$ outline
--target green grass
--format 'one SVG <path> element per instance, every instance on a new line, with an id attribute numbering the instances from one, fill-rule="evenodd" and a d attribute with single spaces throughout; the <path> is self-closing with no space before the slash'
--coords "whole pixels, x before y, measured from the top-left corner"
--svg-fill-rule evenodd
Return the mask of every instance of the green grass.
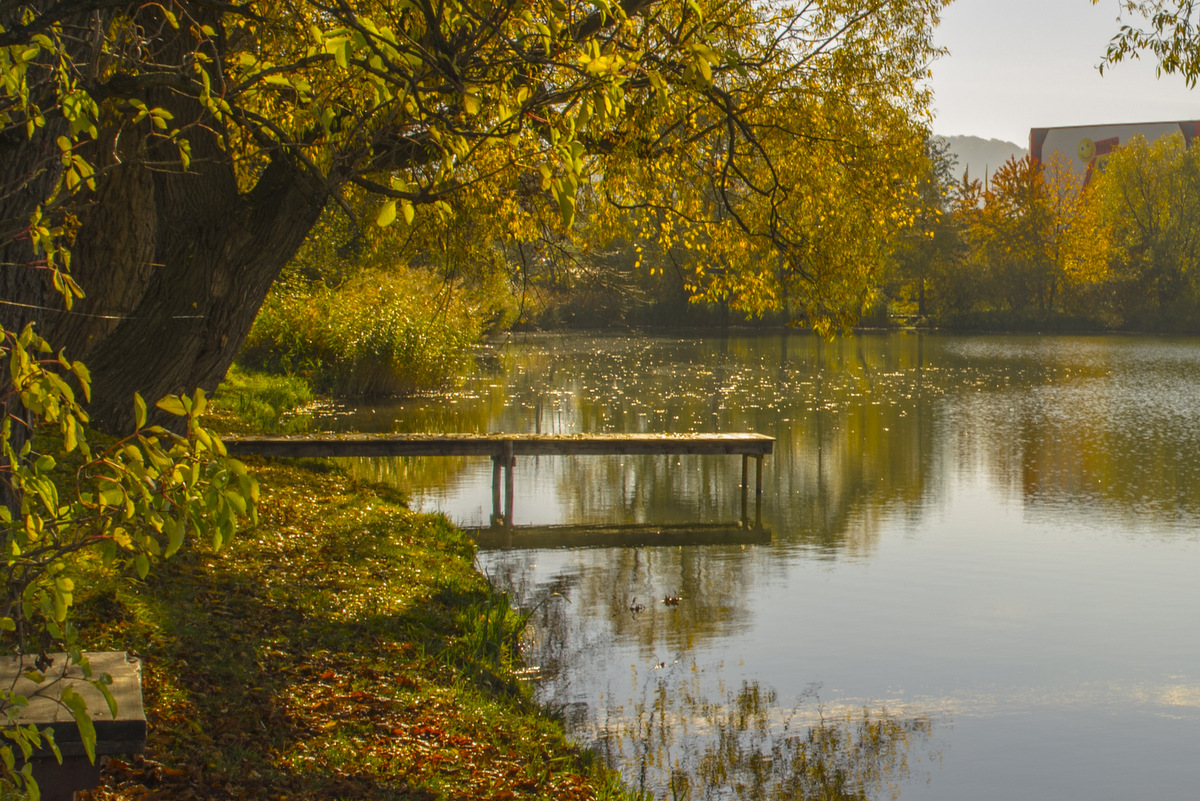
<path id="1" fill-rule="evenodd" d="M 226 376 L 215 397 L 206 422 L 225 433 L 289 434 L 309 430 L 311 418 L 303 412 L 314 400 L 314 394 L 307 381 L 300 377 L 266 373 L 247 369 L 235 364 Z"/>

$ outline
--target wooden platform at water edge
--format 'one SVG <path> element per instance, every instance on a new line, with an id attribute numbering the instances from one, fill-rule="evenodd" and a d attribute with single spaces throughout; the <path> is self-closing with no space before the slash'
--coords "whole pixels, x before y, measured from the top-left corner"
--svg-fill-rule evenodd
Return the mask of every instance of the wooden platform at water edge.
<path id="1" fill-rule="evenodd" d="M 733 455 L 742 457 L 742 522 L 748 523 L 749 460 L 755 459 L 755 526 L 761 526 L 762 468 L 764 456 L 773 453 L 774 437 L 750 433 L 708 434 L 578 434 L 562 435 L 497 433 L 493 434 L 360 434 L 270 437 L 262 436 L 229 437 L 224 441 L 231 456 L 250 454 L 281 457 L 487 456 L 493 460 L 493 523 L 512 526 L 513 470 L 517 456 L 635 455 Z M 504 505 L 501 509 L 501 473 L 504 477 Z"/>

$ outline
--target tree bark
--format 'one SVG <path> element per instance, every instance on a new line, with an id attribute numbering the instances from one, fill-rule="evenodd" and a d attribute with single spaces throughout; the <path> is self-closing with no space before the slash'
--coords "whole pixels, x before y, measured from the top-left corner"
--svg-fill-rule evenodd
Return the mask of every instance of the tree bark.
<path id="1" fill-rule="evenodd" d="M 145 132 L 134 125 L 122 129 L 105 131 L 100 141 L 84 151 L 98 173 L 97 188 L 89 203 L 78 211 L 81 227 L 72 247 L 72 276 L 85 292 L 85 297 L 76 300 L 70 313 L 50 313 L 47 318 L 47 339 L 73 359 L 84 359 L 136 305 L 153 271 L 158 212 L 154 204 L 155 194 L 152 174 L 146 165 Z"/>
<path id="2" fill-rule="evenodd" d="M 81 352 L 92 376 L 92 399 L 87 409 L 94 425 L 117 435 L 134 427 L 133 396 L 136 391 L 151 405 L 166 394 L 190 394 L 198 387 L 211 394 L 228 370 L 273 282 L 317 221 L 328 197 L 327 179 L 299 163 L 282 147 L 265 155 L 268 161 L 249 190 L 231 151 L 236 146 L 224 137 L 225 125 L 211 115 L 198 98 L 161 86 L 150 86 L 141 96 L 147 107 L 167 109 L 189 143 L 191 164 L 186 171 L 180 165 L 178 145 L 168 139 L 147 136 L 148 120 L 108 134 L 97 147 L 96 160 L 109 168 L 98 183 L 95 203 L 81 216 L 82 226 L 76 241 L 73 270 L 89 299 L 61 328 L 61 335 Z M 187 63 L 197 44 L 184 25 L 154 54 L 158 64 Z M 207 21 L 221 32 L 220 10 L 190 5 L 196 24 Z M 221 87 L 220 58 L 209 58 L 212 86 Z M 137 11 L 164 31 L 156 6 Z M 166 426 L 180 421 L 160 413 L 152 420 Z M 207 46 L 222 53 L 226 44 L 219 36 Z"/>
<path id="3" fill-rule="evenodd" d="M 0 328 L 16 337 L 28 323 L 41 324 L 44 282 L 36 265 L 36 257 L 27 234 L 22 231 L 41 198 L 36 190 L 52 176 L 44 175 L 22 175 L 17 171 L 32 158 L 40 164 L 40 152 L 44 144 L 39 138 L 0 144 L 0 202 L 0 273 Z M 9 444 L 18 455 L 29 437 L 31 418 L 13 388 L 8 358 L 0 358 L 0 425 L 10 420 Z M 0 452 L 0 502 L 15 514 L 19 512 L 20 499 L 10 480 L 9 463 Z M 8 345 L 8 341 L 0 340 L 0 344 Z M 9 191 L 14 185 L 22 188 Z"/>
<path id="4" fill-rule="evenodd" d="M 198 387 L 211 394 L 231 365 L 271 285 L 318 219 L 328 196 L 325 183 L 280 155 L 267 167 L 251 193 L 239 193 L 232 165 L 214 140 L 201 144 L 192 138 L 194 168 L 186 173 L 157 173 L 153 180 L 157 235 L 153 269 L 138 302 L 90 352 L 87 361 L 93 380 L 90 413 L 94 423 L 111 432 L 127 431 L 133 425 L 133 396 L 136 391 L 150 403 L 168 394 L 190 393 Z M 156 421 L 163 425 L 178 421 L 160 416 Z"/>

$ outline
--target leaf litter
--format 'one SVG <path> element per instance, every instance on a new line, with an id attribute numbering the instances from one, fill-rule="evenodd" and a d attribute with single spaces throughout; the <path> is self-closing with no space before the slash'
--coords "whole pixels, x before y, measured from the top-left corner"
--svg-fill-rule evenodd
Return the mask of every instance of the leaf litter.
<path id="1" fill-rule="evenodd" d="M 219 554 L 196 549 L 172 563 L 158 564 L 145 582 L 113 574 L 81 606 L 81 628 L 90 648 L 128 650 L 143 659 L 143 689 L 149 732 L 145 754 L 109 760 L 100 788 L 79 795 L 97 801 L 145 799 L 496 799 L 594 799 L 608 795 L 613 774 L 567 741 L 560 725 L 538 710 L 515 675 L 521 663 L 464 648 L 463 615 L 486 604 L 492 590 L 473 568 L 473 545 L 442 518 L 413 514 L 391 489 L 360 484 L 323 466 L 251 462 L 263 489 L 259 524 Z"/>

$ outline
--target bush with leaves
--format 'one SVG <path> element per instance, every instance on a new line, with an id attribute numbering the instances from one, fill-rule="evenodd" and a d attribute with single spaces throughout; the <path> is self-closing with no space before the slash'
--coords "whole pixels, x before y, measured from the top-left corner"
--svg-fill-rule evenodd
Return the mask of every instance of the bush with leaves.
<path id="1" fill-rule="evenodd" d="M 205 393 L 166 397 L 156 404 L 165 413 L 182 418 L 181 434 L 148 423 L 148 407 L 140 397 L 134 397 L 136 431 L 100 447 L 86 441 L 87 417 L 74 385 L 85 401 L 90 389 L 88 369 L 52 349 L 29 325 L 19 333 L 3 331 L 0 354 L 7 366 L 9 385 L 0 390 L 0 402 L 9 412 L 0 429 L 0 480 L 9 492 L 9 504 L 0 507 L 4 554 L 4 596 L 0 604 L 0 641 L 7 652 L 23 657 L 24 676 L 39 684 L 38 693 L 51 691 L 52 679 L 77 664 L 116 714 L 107 676 L 93 676 L 70 616 L 80 566 L 91 561 L 110 566 L 129 565 L 144 579 L 153 561 L 176 553 L 190 535 L 207 537 L 216 549 L 233 536 L 239 516 L 254 522 L 258 486 L 238 461 L 228 458 L 220 440 L 196 422 L 206 405 Z M 0 744 L 0 779 L 34 798 L 38 795 L 28 760 L 36 748 L 46 747 L 59 756 L 50 730 L 16 723 L 29 700 L 10 685 L 0 688 L 0 710 L 6 724 Z M 73 713 L 89 757 L 94 760 L 95 735 L 83 697 L 67 688 L 54 696 Z M 50 661 L 50 651 L 64 651 L 67 658 Z M 13 437 L 15 427 L 27 427 L 27 436 Z"/>
<path id="2" fill-rule="evenodd" d="M 471 348 L 482 335 L 479 309 L 465 292 L 415 271 L 391 272 L 364 270 L 335 288 L 298 278 L 276 287 L 259 314 L 239 359 L 245 366 L 270 372 L 301 375 L 320 391 L 342 396 L 402 396 L 435 388 L 452 381 L 471 364 Z"/>

